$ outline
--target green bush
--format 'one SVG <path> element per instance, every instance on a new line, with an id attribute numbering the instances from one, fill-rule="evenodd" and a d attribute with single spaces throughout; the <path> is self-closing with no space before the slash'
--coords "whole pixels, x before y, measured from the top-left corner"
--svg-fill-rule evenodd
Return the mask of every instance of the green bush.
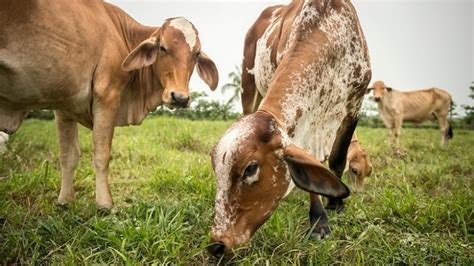
<path id="1" fill-rule="evenodd" d="M 53 111 L 49 110 L 33 110 L 35 111 L 31 111 L 27 116 L 27 118 L 30 118 L 42 120 L 50 120 L 54 119 L 54 115 Z"/>
<path id="2" fill-rule="evenodd" d="M 370 116 L 360 115 L 358 123 L 358 127 L 381 128 L 385 128 L 385 126 L 381 119 L 377 116 Z M 436 129 L 440 127 L 437 121 L 426 121 L 420 125 L 416 125 L 412 123 L 407 122 L 403 124 L 403 128 L 415 128 Z M 449 121 L 451 125 L 455 129 L 464 129 L 473 130 L 474 128 L 469 124 L 465 118 L 454 118 Z"/>
<path id="3" fill-rule="evenodd" d="M 163 106 L 158 107 L 156 111 L 150 115 L 154 115 L 176 117 L 184 118 L 192 120 L 233 120 L 242 114 L 237 112 L 233 112 L 231 103 L 223 104 L 218 101 L 214 101 L 206 99 L 207 95 L 206 93 L 195 92 L 190 94 L 193 102 L 190 108 L 182 108 L 171 110 Z M 28 118 L 43 120 L 50 120 L 54 119 L 54 113 L 50 110 L 36 110 L 29 113 L 27 117 Z"/>
<path id="4" fill-rule="evenodd" d="M 222 104 L 217 101 L 210 101 L 206 99 L 207 95 L 206 93 L 193 92 L 190 97 L 194 100 L 190 108 L 183 109 L 183 108 L 172 110 L 162 106 L 159 107 L 152 115 L 168 116 L 179 117 L 184 118 L 192 120 L 225 120 L 234 119 L 241 115 L 238 113 L 232 111 L 232 105 L 228 103 L 229 104 Z"/>

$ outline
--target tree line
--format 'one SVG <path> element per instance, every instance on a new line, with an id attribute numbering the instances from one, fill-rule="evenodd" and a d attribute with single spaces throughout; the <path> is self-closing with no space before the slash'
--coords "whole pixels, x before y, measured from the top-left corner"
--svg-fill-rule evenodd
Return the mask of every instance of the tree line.
<path id="1" fill-rule="evenodd" d="M 221 87 L 221 91 L 224 95 L 230 93 L 230 97 L 223 102 L 209 99 L 207 94 L 203 92 L 192 92 L 191 97 L 193 101 L 190 108 L 170 110 L 162 106 L 152 113 L 152 116 L 171 116 L 194 120 L 234 120 L 243 114 L 234 110 L 234 104 L 240 105 L 240 95 L 242 90 L 241 85 L 241 68 L 236 66 L 234 71 L 228 73 L 228 82 Z M 382 120 L 378 117 L 377 105 L 366 96 L 362 108 L 359 119 L 359 126 L 378 128 L 379 127 L 384 127 Z M 455 112 L 456 104 L 452 102 L 451 107 L 450 122 L 454 128 L 461 128 L 474 130 L 474 105 L 461 105 L 465 112 L 465 116 L 461 117 Z M 46 110 L 38 110 L 30 113 L 27 117 L 32 118 L 49 120 L 54 118 L 53 112 Z M 433 122 L 427 122 L 419 127 L 430 128 L 437 128 L 437 124 Z M 471 82 L 469 98 L 474 99 L 474 82 Z M 418 127 L 409 123 L 405 123 L 403 127 Z"/>

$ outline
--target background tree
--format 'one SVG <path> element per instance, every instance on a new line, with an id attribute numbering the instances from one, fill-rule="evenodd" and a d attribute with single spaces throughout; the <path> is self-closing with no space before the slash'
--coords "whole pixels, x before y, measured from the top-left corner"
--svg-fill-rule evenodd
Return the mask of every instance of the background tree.
<path id="1" fill-rule="evenodd" d="M 474 106 L 470 105 L 462 105 L 462 106 L 466 113 L 466 115 L 464 119 L 464 122 L 468 125 L 470 129 L 474 129 Z M 470 92 L 469 97 L 472 99 L 474 99 L 474 81 L 472 81 L 470 87 Z"/>
<path id="2" fill-rule="evenodd" d="M 222 86 L 221 91 L 223 93 L 227 93 L 225 92 L 230 91 L 232 94 L 231 98 L 226 102 L 226 105 L 229 105 L 236 101 L 238 101 L 240 98 L 242 88 L 241 87 L 241 78 L 242 72 L 241 67 L 235 66 L 235 70 L 231 72 L 228 74 L 229 82 Z"/>
<path id="3" fill-rule="evenodd" d="M 358 124 L 359 126 L 376 128 L 378 127 L 382 127 L 384 125 L 379 117 L 379 114 L 377 105 L 373 99 L 373 97 L 366 94 L 364 98 L 359 115 L 359 120 Z"/>
<path id="4" fill-rule="evenodd" d="M 179 117 L 192 120 L 221 120 L 236 119 L 240 114 L 232 111 L 231 105 L 223 104 L 218 101 L 214 100 L 209 100 L 208 95 L 204 92 L 191 92 L 191 96 L 192 102 L 190 108 L 179 108 L 171 110 L 163 106 L 158 107 L 156 111 L 152 113 L 155 115 L 168 116 L 175 117 Z"/>
<path id="5" fill-rule="evenodd" d="M 451 98 L 451 101 L 449 113 L 449 119 L 452 120 L 453 120 L 453 117 L 457 117 L 458 115 L 459 114 L 455 111 L 457 107 L 457 105 Z"/>

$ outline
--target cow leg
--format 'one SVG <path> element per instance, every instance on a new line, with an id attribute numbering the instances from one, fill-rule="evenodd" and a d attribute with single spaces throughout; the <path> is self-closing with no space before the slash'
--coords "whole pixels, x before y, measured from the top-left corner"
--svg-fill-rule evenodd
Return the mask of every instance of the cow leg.
<path id="1" fill-rule="evenodd" d="M 440 129 L 441 135 L 441 143 L 440 141 L 441 146 L 443 146 L 447 145 L 448 141 L 448 134 L 449 126 L 450 126 L 447 119 L 447 116 L 444 116 L 440 114 L 437 114 L 437 117 Z"/>
<path id="2" fill-rule="evenodd" d="M 111 209 L 113 206 L 113 202 L 109 186 L 108 175 L 112 140 L 114 131 L 114 124 L 113 126 L 114 117 L 101 112 L 94 118 L 93 134 L 94 156 L 94 164 L 96 172 L 96 204 L 99 209 Z"/>
<path id="3" fill-rule="evenodd" d="M 96 174 L 96 204 L 99 209 L 111 209 L 113 206 L 113 202 L 109 186 L 108 178 L 109 168 L 109 164 L 111 157 L 111 148 L 114 131 L 114 126 L 117 112 L 120 102 L 120 95 L 110 93 L 103 95 L 94 101 L 93 108 L 94 119 L 93 120 L 93 135 L 94 157 L 94 163 Z"/>
<path id="4" fill-rule="evenodd" d="M 347 159 L 347 153 L 353 133 L 357 125 L 358 119 L 349 115 L 347 115 L 344 119 L 339 129 L 338 128 L 337 136 L 332 149 L 329 159 L 329 166 L 331 170 L 335 173 L 337 177 L 341 179 L 345 166 Z M 336 210 L 338 211 L 344 209 L 344 204 L 342 199 L 337 199 L 328 197 L 328 204 L 326 205 L 326 209 Z"/>
<path id="5" fill-rule="evenodd" d="M 312 230 L 310 234 L 311 238 L 319 240 L 330 234 L 330 229 L 328 225 L 328 217 L 322 203 L 321 198 L 319 195 L 313 193 L 309 193 L 310 197 L 310 209 L 309 213 L 310 223 L 310 227 Z"/>
<path id="6" fill-rule="evenodd" d="M 385 126 L 388 130 L 388 135 L 389 145 L 392 146 L 393 146 L 395 142 L 394 139 L 394 122 L 392 120 L 384 119 L 383 118 L 383 122 Z"/>
<path id="7" fill-rule="evenodd" d="M 401 119 L 397 119 L 395 120 L 394 121 L 393 134 L 395 147 L 398 148 L 399 148 L 400 144 L 400 136 L 402 124 L 403 121 Z"/>
<path id="8" fill-rule="evenodd" d="M 65 118 L 59 111 L 55 111 L 56 122 L 59 139 L 61 175 L 62 178 L 61 187 L 58 199 L 58 204 L 64 205 L 74 200 L 75 195 L 73 183 L 75 169 L 80 159 L 80 149 L 78 139 L 78 127 L 77 122 L 70 119 Z"/>

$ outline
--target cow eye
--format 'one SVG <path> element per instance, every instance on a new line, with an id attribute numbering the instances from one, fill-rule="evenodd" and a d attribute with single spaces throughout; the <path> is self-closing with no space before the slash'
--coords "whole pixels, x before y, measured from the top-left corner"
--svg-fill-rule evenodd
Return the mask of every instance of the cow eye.
<path id="1" fill-rule="evenodd" d="M 160 51 L 166 53 L 168 53 L 167 49 L 165 47 L 161 46 L 160 47 Z"/>
<path id="2" fill-rule="evenodd" d="M 255 174 L 258 168 L 258 166 L 256 162 L 252 162 L 254 163 L 249 164 L 246 168 L 244 172 L 243 177 L 247 177 L 251 176 Z"/>
<path id="3" fill-rule="evenodd" d="M 198 58 L 201 54 L 201 52 L 197 52 L 195 55 L 195 58 Z"/>

